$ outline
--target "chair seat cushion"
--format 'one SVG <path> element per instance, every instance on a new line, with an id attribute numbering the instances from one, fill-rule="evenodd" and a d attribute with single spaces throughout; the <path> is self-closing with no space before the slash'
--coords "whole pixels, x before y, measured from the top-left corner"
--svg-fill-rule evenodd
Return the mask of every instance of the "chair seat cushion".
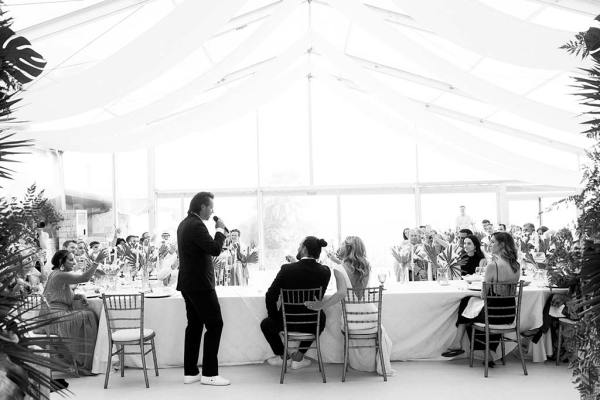
<path id="1" fill-rule="evenodd" d="M 140 329 L 120 329 L 122 330 L 117 330 L 112 333 L 112 340 L 121 342 L 134 341 L 139 341 L 140 337 Z M 154 335 L 154 331 L 151 329 L 144 329 L 143 333 L 144 335 L 144 339 L 148 338 Z"/>
<path id="2" fill-rule="evenodd" d="M 514 322 L 510 324 L 490 324 L 489 326 L 490 330 L 509 330 L 514 329 L 516 328 L 516 324 Z M 476 322 L 472 324 L 474 326 L 481 329 L 485 329 L 485 323 Z"/>
<path id="3" fill-rule="evenodd" d="M 378 330 L 377 326 L 374 327 L 373 327 L 362 329 L 349 329 L 348 333 L 351 335 L 368 335 L 377 334 Z M 341 332 L 344 332 L 343 328 Z"/>
<path id="4" fill-rule="evenodd" d="M 288 332 L 288 338 L 294 340 L 313 340 L 315 339 L 315 335 L 313 334 L 301 332 L 295 332 L 291 331 L 293 332 Z"/>

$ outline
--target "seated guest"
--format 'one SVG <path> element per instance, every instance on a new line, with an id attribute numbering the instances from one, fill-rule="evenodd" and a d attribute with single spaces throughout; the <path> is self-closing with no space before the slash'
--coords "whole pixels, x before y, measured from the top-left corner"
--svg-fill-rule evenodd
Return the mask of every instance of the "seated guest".
<path id="1" fill-rule="evenodd" d="M 148 232 L 144 232 L 140 238 L 140 245 L 144 247 L 148 247 L 150 243 L 151 239 L 150 233 Z"/>
<path id="2" fill-rule="evenodd" d="M 533 245 L 536 251 L 545 253 L 549 250 L 550 244 L 551 234 L 548 227 L 544 226 L 540 226 L 536 231 L 537 235 L 537 242 Z"/>
<path id="3" fill-rule="evenodd" d="M 108 251 L 106 249 L 102 249 L 100 243 L 96 241 L 91 241 L 93 242 L 90 242 L 89 258 L 93 261 L 97 263 L 102 263 L 106 259 L 108 255 Z"/>
<path id="4" fill-rule="evenodd" d="M 521 237 L 523 244 L 522 252 L 527 253 L 534 248 L 537 243 L 537 236 L 535 226 L 531 223 L 524 223 Z"/>
<path id="5" fill-rule="evenodd" d="M 481 241 L 481 243 L 483 247 L 485 252 L 488 253 L 490 252 L 492 236 L 494 232 L 494 225 L 488 222 L 484 227 L 484 232 L 485 234 Z"/>
<path id="6" fill-rule="evenodd" d="M 301 243 L 298 249 L 297 262 L 283 265 L 267 292 L 265 298 L 268 317 L 261 322 L 261 329 L 275 356 L 266 361 L 273 366 L 281 365 L 284 359 L 284 347 L 280 333 L 284 330 L 282 313 L 279 308 L 280 289 L 310 289 L 320 287 L 324 295 L 331 276 L 329 268 L 318 263 L 322 248 L 327 246 L 327 242 L 312 236 L 307 236 Z M 313 341 L 302 341 L 299 349 L 290 356 L 292 369 L 299 369 L 309 366 L 311 361 L 303 356 Z M 310 333 L 315 333 L 316 327 L 310 324 L 304 324 L 292 327 L 294 331 Z M 321 311 L 320 334 L 323 330 L 326 323 L 325 314 Z M 298 311 L 309 313 L 310 311 L 304 306 L 300 306 L 303 310 Z M 286 361 L 289 356 L 285 355 Z"/>
<path id="7" fill-rule="evenodd" d="M 247 254 L 244 254 L 245 250 L 243 250 L 240 241 L 241 232 L 237 229 L 232 229 L 230 235 L 230 241 L 229 250 L 234 261 L 234 265 L 231 272 L 232 274 L 231 280 L 233 285 L 248 286 L 249 278 L 249 274 L 247 262 Z"/>
<path id="8" fill-rule="evenodd" d="M 457 241 L 458 248 L 462 249 L 464 246 L 464 241 L 467 236 L 472 235 L 473 235 L 473 232 L 471 230 L 467 229 L 462 229 L 458 232 Z"/>
<path id="9" fill-rule="evenodd" d="M 179 264 L 178 259 L 177 248 L 175 244 L 169 244 L 166 249 L 159 251 L 157 271 L 156 275 L 158 280 L 162 281 L 164 286 L 175 286 L 177 282 Z"/>
<path id="10" fill-rule="evenodd" d="M 128 235 L 126 239 L 126 244 L 131 248 L 137 248 L 138 244 L 139 246 L 140 241 L 139 237 L 135 235 Z"/>
<path id="11" fill-rule="evenodd" d="M 304 303 L 310 310 L 320 310 L 331 307 L 346 297 L 347 289 L 355 289 L 360 290 L 368 287 L 371 270 L 370 264 L 366 258 L 366 253 L 364 243 L 358 236 L 347 236 L 341 248 L 341 264 L 336 264 L 333 268 L 337 288 L 337 292 L 323 301 L 309 301 Z M 349 362 L 351 367 L 360 371 L 377 371 L 381 376 L 383 372 L 378 358 L 376 359 L 375 348 L 349 348 Z M 391 340 L 382 325 L 382 349 L 385 366 L 386 375 L 393 375 L 390 361 L 392 345 Z M 352 312 L 366 312 L 377 311 L 375 304 L 348 304 L 347 309 Z M 354 328 L 350 327 L 352 333 L 372 330 L 377 324 L 364 323 Z M 367 314 L 369 319 L 376 318 L 371 314 Z M 360 308 L 365 306 L 371 309 Z M 345 324 L 342 319 L 342 326 Z"/>
<path id="12" fill-rule="evenodd" d="M 87 303 L 85 297 L 78 295 L 74 295 L 70 285 L 87 282 L 93 275 L 98 265 L 87 259 L 87 270 L 82 273 L 73 273 L 74 259 L 73 254 L 65 250 L 59 250 L 53 257 L 52 261 L 53 269 L 48 278 L 43 294 L 47 303 L 42 306 L 42 313 L 52 313 L 52 317 L 69 316 L 65 320 L 49 325 L 45 328 L 48 334 L 54 334 L 64 338 L 74 338 L 80 341 L 66 343 L 74 357 L 80 373 L 91 373 L 93 356 L 97 332 L 97 321 L 94 312 L 87 308 Z"/>
<path id="13" fill-rule="evenodd" d="M 506 232 L 507 228 L 506 229 L 506 224 L 499 223 L 498 226 L 498 231 Z"/>
<path id="14" fill-rule="evenodd" d="M 517 258 L 517 250 L 513 239 L 511 235 L 505 232 L 497 232 L 492 235 L 491 251 L 495 257 L 494 261 L 487 264 L 484 282 L 491 283 L 495 282 L 500 283 L 518 283 L 520 276 L 520 268 Z M 477 302 L 477 297 L 468 296 L 462 299 L 459 306 L 458 317 L 456 324 L 458 328 L 457 334 L 446 352 L 441 355 L 445 357 L 453 357 L 464 353 L 462 346 L 462 339 L 466 331 L 466 324 L 470 324 L 474 322 L 486 322 L 483 307 L 474 319 L 463 316 L 463 314 L 470 302 Z M 514 309 L 508 308 L 515 306 L 515 299 L 498 299 L 492 304 L 491 299 L 489 304 L 497 307 L 507 307 L 506 314 L 514 314 Z M 495 324 L 511 324 L 514 320 L 514 316 L 508 317 L 502 317 L 497 311 L 492 319 L 490 317 L 490 323 Z M 498 335 L 490 335 L 490 341 L 497 341 L 490 343 L 490 350 L 495 351 L 497 347 L 499 338 Z M 478 342 L 474 344 L 476 350 L 481 350 L 482 346 Z M 495 362 L 490 361 L 488 366 L 493 367 Z"/>
<path id="15" fill-rule="evenodd" d="M 481 249 L 481 244 L 476 236 L 472 235 L 468 235 L 464 240 L 464 249 L 463 258 L 467 258 L 467 263 L 461 266 L 461 275 L 471 275 L 475 273 L 477 267 L 485 267 L 487 261 Z"/>
<path id="16" fill-rule="evenodd" d="M 400 241 L 400 246 L 403 246 L 410 243 L 409 238 L 410 230 L 412 229 L 408 228 L 406 228 L 403 230 L 402 237 L 403 237 L 401 243 Z"/>
<path id="17" fill-rule="evenodd" d="M 77 242 L 73 240 L 67 240 L 63 243 L 62 248 L 62 249 L 66 250 L 74 254 L 76 253 L 78 246 L 77 247 Z"/>

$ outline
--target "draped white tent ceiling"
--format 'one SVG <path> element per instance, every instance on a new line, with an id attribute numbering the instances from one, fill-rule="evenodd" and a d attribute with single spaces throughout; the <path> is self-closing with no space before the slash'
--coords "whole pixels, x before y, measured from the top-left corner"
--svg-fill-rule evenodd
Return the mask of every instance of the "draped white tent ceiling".
<path id="1" fill-rule="evenodd" d="M 479 168 L 491 170 L 503 169 L 510 178 L 574 188 L 579 181 L 578 161 L 589 144 L 579 133 L 582 119 L 569 77 L 587 64 L 557 48 L 589 26 L 600 10 L 600 4 L 591 0 L 451 0 L 276 0 L 133 0 L 77 1 L 9 0 L 4 7 L 15 20 L 14 29 L 31 40 L 33 47 L 49 61 L 44 76 L 29 86 L 17 116 L 26 122 L 19 133 L 48 148 L 89 152 L 113 152 L 154 145 L 215 128 L 274 99 L 292 81 L 309 77 L 395 131 L 435 149 L 451 149 L 458 157 L 473 160 Z"/>

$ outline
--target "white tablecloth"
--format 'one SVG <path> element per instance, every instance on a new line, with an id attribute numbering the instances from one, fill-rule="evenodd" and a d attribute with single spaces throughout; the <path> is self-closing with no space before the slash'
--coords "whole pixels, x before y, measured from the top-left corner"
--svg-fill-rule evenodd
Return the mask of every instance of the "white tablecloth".
<path id="1" fill-rule="evenodd" d="M 468 291 L 464 281 L 452 281 L 449 286 L 441 286 L 436 282 L 412 282 L 408 284 L 388 284 L 384 293 L 383 323 L 393 343 L 391 359 L 395 361 L 433 359 L 442 359 L 441 354 L 451 342 L 456 332 L 455 325 L 460 298 L 470 295 L 478 295 L 478 292 Z M 264 293 L 253 289 L 237 287 L 218 287 L 218 292 L 224 323 L 219 352 L 219 363 L 225 365 L 262 362 L 273 354 L 260 329 L 260 321 L 266 317 Z M 177 293 L 167 298 L 147 298 L 145 304 L 145 327 L 156 331 L 156 344 L 159 367 L 183 366 L 184 333 L 187 322 L 183 298 Z M 339 363 L 343 361 L 343 341 L 341 333 L 341 305 L 337 305 L 326 310 L 327 324 L 321 338 L 322 352 L 325 362 Z M 551 291 L 547 288 L 525 287 L 523 294 L 521 317 L 521 329 L 525 330 L 540 327 L 542 323 L 542 312 L 544 304 Z M 93 373 L 104 373 L 108 356 L 108 340 L 105 316 L 101 310 L 98 336 L 94 354 Z M 141 366 L 139 356 L 128 356 L 127 365 Z M 102 299 L 90 299 L 92 308 L 98 310 Z M 542 339 L 541 345 L 548 342 Z M 146 360 L 151 363 L 151 357 Z"/>

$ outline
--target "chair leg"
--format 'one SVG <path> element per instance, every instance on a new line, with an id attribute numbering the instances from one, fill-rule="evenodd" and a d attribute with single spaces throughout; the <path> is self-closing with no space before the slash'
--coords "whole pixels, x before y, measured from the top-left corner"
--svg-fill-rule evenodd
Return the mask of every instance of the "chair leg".
<path id="1" fill-rule="evenodd" d="M 506 365 L 505 360 L 505 347 L 504 336 L 502 333 L 500 336 L 500 340 L 502 355 L 501 360 L 503 365 Z"/>
<path id="2" fill-rule="evenodd" d="M 469 365 L 471 368 L 473 367 L 474 351 L 475 334 L 475 330 L 472 326 L 471 331 L 470 350 L 470 361 Z"/>
<path id="3" fill-rule="evenodd" d="M 288 345 L 288 343 L 287 334 L 286 336 L 284 333 L 284 351 L 282 367 L 281 369 L 280 384 L 283 384 L 284 380 L 284 376 L 286 372 L 287 368 Z"/>
<path id="4" fill-rule="evenodd" d="M 517 339 L 517 343 L 520 357 L 523 369 L 524 375 L 528 375 L 528 373 L 526 367 L 525 360 L 523 352 L 521 340 L 521 336 L 518 331 L 517 333 L 516 331 Z"/>
<path id="5" fill-rule="evenodd" d="M 385 367 L 384 358 L 382 348 L 382 342 L 379 337 L 376 349 L 376 352 L 379 351 L 379 356 L 381 364 L 382 374 L 383 372 L 383 378 L 384 382 L 387 382 L 387 375 Z"/>
<path id="6" fill-rule="evenodd" d="M 141 357 L 143 370 L 146 387 L 147 388 L 149 388 L 149 383 L 147 374 L 147 370 L 144 351 L 144 346 L 143 339 L 140 343 Z"/>
<path id="7" fill-rule="evenodd" d="M 562 341 L 562 325 L 559 320 L 558 336 L 557 347 L 555 356 L 556 360 L 555 362 L 556 366 L 558 366 L 560 362 L 560 357 Z"/>
<path id="8" fill-rule="evenodd" d="M 117 344 L 117 348 L 120 364 L 120 369 L 121 377 L 124 377 L 124 345 L 118 346 Z"/>
<path id="9" fill-rule="evenodd" d="M 151 340 L 152 353 L 153 355 L 153 360 L 154 364 L 155 374 L 158 378 L 159 375 L 159 371 L 158 370 L 156 353 L 154 339 L 153 337 Z"/>
<path id="10" fill-rule="evenodd" d="M 322 360 L 321 349 L 320 347 L 319 332 L 317 332 L 316 339 L 317 354 L 319 367 L 320 367 L 320 371 L 322 376 L 323 383 L 326 383 L 326 377 L 324 367 Z"/>
<path id="11" fill-rule="evenodd" d="M 484 366 L 484 377 L 488 377 L 488 372 L 489 352 L 490 343 L 489 340 L 489 331 L 490 330 L 486 329 L 485 334 L 485 345 Z"/>
<path id="12" fill-rule="evenodd" d="M 342 382 L 345 382 L 346 375 L 347 371 L 349 352 L 349 341 L 347 337 L 346 333 L 344 333 L 344 359 L 342 377 Z"/>
<path id="13" fill-rule="evenodd" d="M 111 341 L 109 339 L 107 367 L 105 378 L 104 389 L 107 389 L 109 378 L 112 360 L 112 348 L 113 346 Z"/>

